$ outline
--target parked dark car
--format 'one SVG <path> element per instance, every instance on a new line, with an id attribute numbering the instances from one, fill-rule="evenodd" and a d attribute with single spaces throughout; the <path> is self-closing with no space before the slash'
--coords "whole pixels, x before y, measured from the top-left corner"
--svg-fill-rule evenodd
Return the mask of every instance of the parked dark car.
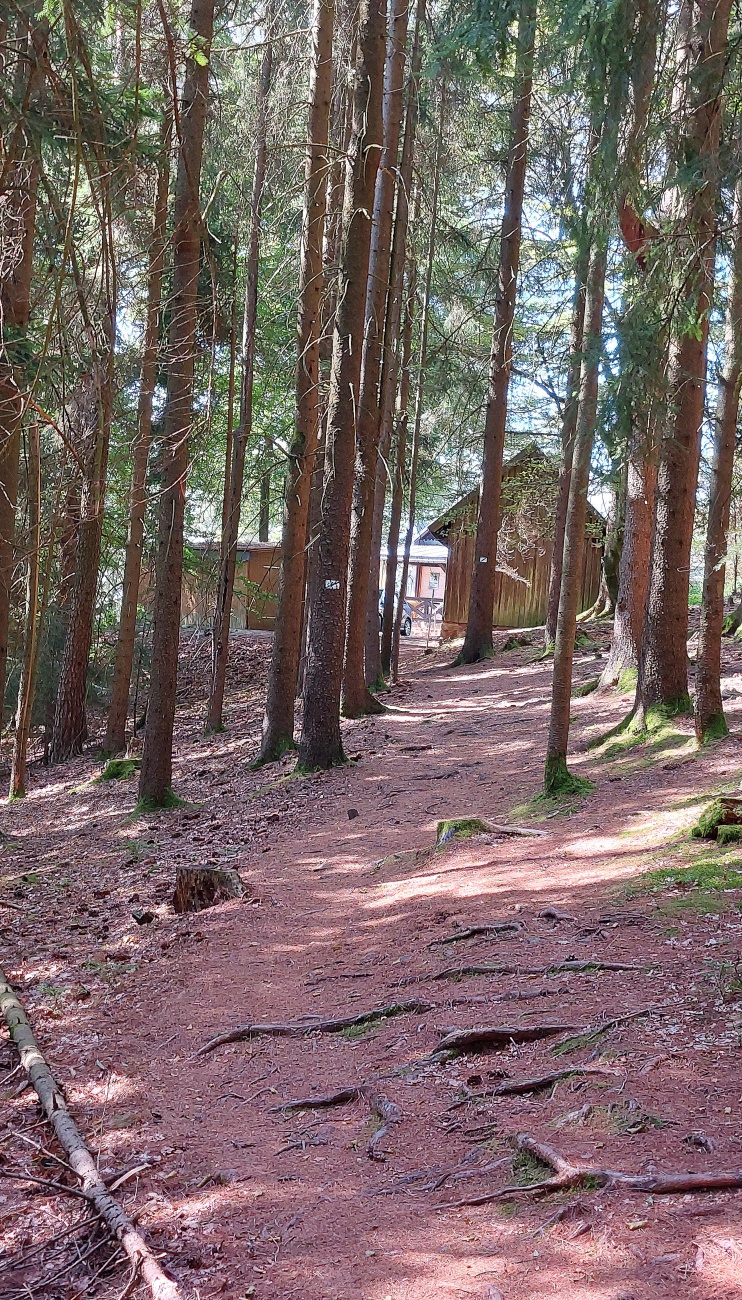
<path id="1" fill-rule="evenodd" d="M 403 618 L 400 630 L 402 636 L 406 637 L 411 635 L 413 618 L 411 608 L 405 600 L 403 608 Z M 382 592 L 379 599 L 379 625 L 381 630 L 384 606 L 384 593 Z"/>

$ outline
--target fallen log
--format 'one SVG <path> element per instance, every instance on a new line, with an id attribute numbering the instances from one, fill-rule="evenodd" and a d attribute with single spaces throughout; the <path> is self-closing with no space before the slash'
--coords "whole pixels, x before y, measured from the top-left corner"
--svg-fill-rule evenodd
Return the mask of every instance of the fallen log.
<path id="1" fill-rule="evenodd" d="M 448 1207 L 479 1205 L 517 1194 L 542 1194 L 576 1188 L 622 1190 L 653 1195 L 665 1195 L 742 1188 L 742 1171 L 711 1173 L 632 1174 L 605 1168 L 582 1161 L 576 1162 L 566 1158 L 552 1146 L 524 1133 L 515 1138 L 517 1151 L 532 1156 L 546 1167 L 554 1170 L 554 1176 L 534 1183 L 510 1185 L 495 1192 L 454 1202 Z"/>
<path id="2" fill-rule="evenodd" d="M 593 971 L 641 971 L 645 969 L 643 965 L 597 960 L 571 960 L 547 966 L 526 966 L 511 964 L 494 964 L 470 965 L 447 968 L 433 975 L 434 979 L 473 977 L 491 975 L 542 976 L 553 974 L 572 972 L 579 973 L 589 973 Z"/>
<path id="3" fill-rule="evenodd" d="M 311 1033 L 337 1033 L 347 1029 L 405 1014 L 423 1014 L 433 1009 L 436 1005 L 419 999 L 385 1005 L 356 1015 L 323 1020 L 311 1018 L 290 1022 L 273 1024 L 267 1023 L 254 1023 L 246 1024 L 216 1036 L 200 1047 L 194 1055 L 202 1056 L 223 1045 L 246 1040 L 258 1036 L 299 1036 Z"/>
<path id="4" fill-rule="evenodd" d="M 526 1043 L 574 1031 L 577 1026 L 561 1024 L 544 1024 L 542 1025 L 510 1026 L 489 1026 L 447 1031 L 441 1041 L 431 1054 L 433 1056 L 450 1051 L 455 1052 L 477 1051 L 489 1048 L 504 1048 L 513 1043 Z"/>
<path id="5" fill-rule="evenodd" d="M 113 1238 L 119 1242 L 138 1277 L 147 1284 L 154 1300 L 182 1300 L 182 1293 L 175 1281 L 168 1277 L 130 1218 L 105 1185 L 93 1157 L 68 1109 L 65 1098 L 39 1048 L 24 1010 L 4 974 L 0 970 L 0 1009 L 12 1040 L 18 1049 L 22 1066 L 39 1099 L 42 1109 L 67 1157 L 71 1168 L 80 1181 L 80 1190 L 96 1212 Z"/>

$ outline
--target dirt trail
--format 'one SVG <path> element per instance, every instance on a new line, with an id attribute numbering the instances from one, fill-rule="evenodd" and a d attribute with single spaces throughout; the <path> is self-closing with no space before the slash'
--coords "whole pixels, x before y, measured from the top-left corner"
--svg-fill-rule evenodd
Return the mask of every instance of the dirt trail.
<path id="1" fill-rule="evenodd" d="M 482 1300 L 742 1298 L 742 1192 L 657 1197 L 587 1188 L 536 1201 L 522 1195 L 479 1207 L 447 1208 L 512 1182 L 510 1137 L 527 1131 L 572 1156 L 631 1173 L 740 1170 L 740 890 L 703 899 L 673 891 L 627 897 L 623 884 L 647 868 L 681 864 L 709 851 L 686 840 L 700 797 L 739 774 L 737 736 L 698 756 L 681 727 L 650 754 L 644 747 L 601 761 L 587 754 L 584 743 L 623 716 L 628 701 L 593 695 L 574 700 L 574 768 L 596 780 L 598 789 L 566 817 L 531 807 L 515 817 L 549 832 L 545 838 L 483 837 L 430 853 L 438 818 L 475 815 L 503 822 L 539 788 L 551 670 L 523 646 L 473 668 L 449 669 L 450 654 L 407 648 L 407 687 L 391 694 L 388 714 L 348 725 L 346 743 L 354 765 L 311 777 L 291 778 L 291 760 L 253 773 L 265 648 L 256 637 L 237 653 L 226 735 L 206 740 L 200 734 L 203 676 L 199 655 L 186 665 L 176 784 L 191 806 L 133 822 L 134 782 L 89 783 L 99 769 L 91 758 L 36 774 L 28 800 L 4 809 L 1 896 L 23 910 L 1 913 L 4 966 L 20 989 L 41 1042 L 107 1169 L 152 1162 L 128 1187 L 125 1202 L 193 1295 L 304 1300 L 420 1300 L 432 1296 Z M 480 1025 L 573 1025 L 581 1029 L 646 1008 L 650 1011 L 560 1056 L 548 1040 L 448 1060 L 430 1057 L 444 1029 Z M 244 1023 L 346 1015 L 413 998 L 436 1006 L 344 1033 L 255 1038 L 195 1056 L 210 1036 Z M 180 919 L 167 906 L 176 862 L 229 862 L 250 884 L 250 900 Z M 13 1185 L 0 1204 L 0 1267 L 70 1209 Z M 383 1160 L 370 1160 L 366 1146 L 378 1122 L 364 1096 L 327 1110 L 276 1111 L 284 1102 L 367 1084 L 402 1111 L 379 1143 Z M 576 1075 L 543 1092 L 454 1103 L 508 1079 L 528 1078 L 573 1065 L 603 1065 L 616 1075 Z M 16 1128 L 34 1122 L 33 1101 L 6 1088 L 2 1119 Z M 732 648 L 725 686 L 732 730 L 739 731 L 740 655 Z M 0 1276 L 0 1296 L 39 1282 L 38 1258 Z M 497 933 L 441 944 L 458 929 L 495 920 L 518 924 Z M 434 979 L 445 967 L 504 965 L 517 972 Z M 640 966 L 630 971 L 555 969 L 559 964 L 590 961 Z M 600 665 L 589 651 L 576 666 L 577 680 L 593 677 Z M 553 907 L 569 919 L 537 915 Z"/>

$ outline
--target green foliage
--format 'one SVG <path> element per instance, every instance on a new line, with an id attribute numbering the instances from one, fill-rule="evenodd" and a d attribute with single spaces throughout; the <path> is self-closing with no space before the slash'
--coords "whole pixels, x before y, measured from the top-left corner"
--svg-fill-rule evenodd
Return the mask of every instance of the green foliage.
<path id="1" fill-rule="evenodd" d="M 109 760 L 100 774 L 96 779 L 96 783 L 128 778 L 141 768 L 141 760 L 137 758 L 115 758 Z"/>

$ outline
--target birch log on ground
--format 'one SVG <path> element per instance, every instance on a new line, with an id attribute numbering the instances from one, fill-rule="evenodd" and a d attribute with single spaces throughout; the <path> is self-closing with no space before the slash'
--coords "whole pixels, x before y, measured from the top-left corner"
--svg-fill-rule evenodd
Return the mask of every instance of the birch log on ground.
<path id="1" fill-rule="evenodd" d="M 80 1182 L 81 1190 L 114 1238 L 118 1241 L 141 1280 L 147 1284 L 154 1300 L 183 1300 L 183 1293 L 174 1280 L 168 1278 L 150 1249 L 123 1208 L 108 1190 L 73 1118 L 68 1110 L 65 1098 L 39 1048 L 24 1010 L 3 972 L 0 970 L 0 1010 L 12 1040 L 18 1049 L 23 1068 L 39 1099 L 42 1109 Z"/>

